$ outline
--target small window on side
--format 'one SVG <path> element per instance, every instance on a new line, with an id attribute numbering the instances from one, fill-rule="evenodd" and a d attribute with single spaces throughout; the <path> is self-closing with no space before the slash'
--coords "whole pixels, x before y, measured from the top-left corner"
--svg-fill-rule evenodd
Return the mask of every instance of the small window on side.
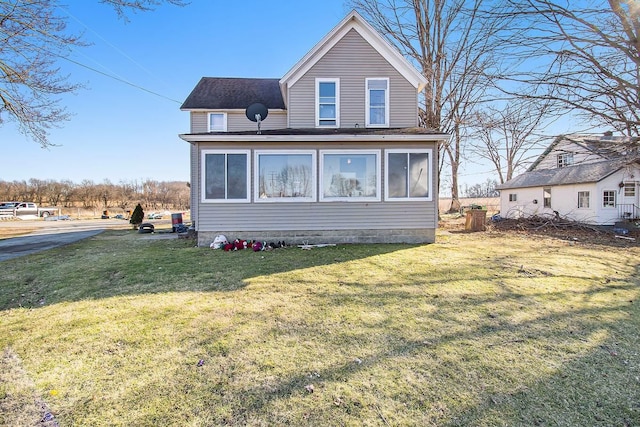
<path id="1" fill-rule="evenodd" d="M 588 191 L 579 191 L 578 194 L 578 208 L 589 208 L 590 206 L 590 192 Z"/>
<path id="2" fill-rule="evenodd" d="M 209 132 L 227 132 L 227 117 L 226 113 L 209 113 L 209 117 L 208 124 Z"/>
<path id="3" fill-rule="evenodd" d="M 510 193 L 509 196 L 509 202 L 516 202 L 517 200 L 517 194 L 515 193 Z"/>
<path id="4" fill-rule="evenodd" d="M 543 191 L 543 206 L 546 208 L 551 208 L 551 188 L 544 188 Z"/>

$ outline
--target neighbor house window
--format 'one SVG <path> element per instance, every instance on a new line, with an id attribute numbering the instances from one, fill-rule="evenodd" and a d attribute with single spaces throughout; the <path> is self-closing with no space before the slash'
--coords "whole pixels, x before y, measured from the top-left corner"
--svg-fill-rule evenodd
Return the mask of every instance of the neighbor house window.
<path id="1" fill-rule="evenodd" d="M 316 81 L 316 126 L 321 127 L 339 127 L 340 90 L 339 85 L 339 79 L 322 79 L 318 78 Z"/>
<path id="2" fill-rule="evenodd" d="M 616 205 L 616 191 L 615 191 L 608 190 L 603 192 L 603 207 L 615 207 Z"/>
<path id="3" fill-rule="evenodd" d="M 316 181 L 315 177 L 316 151 L 257 151 L 255 155 L 255 186 L 256 192 L 255 201 L 315 201 L 316 195 Z"/>
<path id="4" fill-rule="evenodd" d="M 543 191 L 543 206 L 546 208 L 551 208 L 551 188 L 544 188 Z"/>
<path id="5" fill-rule="evenodd" d="M 405 149 L 386 150 L 386 194 L 385 199 L 390 200 L 430 200 L 431 196 L 430 187 L 430 166 L 431 150 L 415 149 L 417 150 Z"/>
<path id="6" fill-rule="evenodd" d="M 509 202 L 516 202 L 517 200 L 517 194 L 514 193 L 510 193 L 509 196 Z"/>
<path id="7" fill-rule="evenodd" d="M 366 127 L 389 127 L 389 78 L 366 78 L 366 104 L 367 108 L 366 117 Z"/>
<path id="8" fill-rule="evenodd" d="M 560 168 L 568 166 L 574 164 L 573 155 L 573 153 L 562 153 L 557 155 L 557 167 Z"/>
<path id="9" fill-rule="evenodd" d="M 627 197 L 635 197 L 636 191 L 636 187 L 635 183 L 624 183 L 624 196 Z"/>
<path id="10" fill-rule="evenodd" d="M 209 113 L 209 122 L 208 120 L 209 128 L 209 132 L 227 132 L 227 113 Z"/>
<path id="11" fill-rule="evenodd" d="M 578 194 L 578 208 L 589 208 L 590 206 L 590 192 L 588 191 L 579 191 Z"/>
<path id="12" fill-rule="evenodd" d="M 203 150 L 202 155 L 202 198 L 203 202 L 249 202 L 249 150 Z"/>
<path id="13" fill-rule="evenodd" d="M 320 167 L 321 171 L 320 186 L 320 201 L 380 201 L 380 150 L 366 151 L 357 150 L 351 151 L 328 151 L 320 150 Z"/>

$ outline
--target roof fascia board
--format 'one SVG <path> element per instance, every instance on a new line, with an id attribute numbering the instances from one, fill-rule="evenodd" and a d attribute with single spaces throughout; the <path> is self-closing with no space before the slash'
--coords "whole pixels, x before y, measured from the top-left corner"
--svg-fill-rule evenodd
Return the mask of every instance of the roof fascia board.
<path id="1" fill-rule="evenodd" d="M 247 109 L 230 109 L 212 108 L 214 109 L 208 108 L 181 108 L 180 111 L 199 112 L 232 112 L 236 113 L 240 112 L 245 113 Z M 269 114 L 278 114 L 285 113 L 288 111 L 284 109 L 269 109 Z"/>
<path id="2" fill-rule="evenodd" d="M 294 84 L 333 47 L 353 28 L 402 75 L 420 92 L 427 84 L 426 78 L 410 63 L 359 14 L 354 9 L 300 60 L 294 66 L 280 81 L 281 89 L 283 93 Z"/>
<path id="3" fill-rule="evenodd" d="M 207 142 L 333 142 L 337 141 L 342 142 L 359 142 L 368 141 L 372 142 L 383 141 L 425 141 L 429 142 L 448 141 L 451 135 L 443 134 L 417 135 L 400 135 L 396 134 L 382 135 L 284 135 L 270 135 L 260 134 L 250 135 L 198 134 L 180 134 L 179 137 L 185 141 L 192 143 Z"/>

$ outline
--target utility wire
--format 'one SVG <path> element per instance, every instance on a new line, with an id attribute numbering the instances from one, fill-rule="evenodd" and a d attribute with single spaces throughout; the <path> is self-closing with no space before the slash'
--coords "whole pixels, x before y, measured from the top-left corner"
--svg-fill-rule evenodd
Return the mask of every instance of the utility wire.
<path id="1" fill-rule="evenodd" d="M 64 56 L 56 55 L 60 58 L 68 61 L 75 64 L 112 79 L 128 85 L 135 88 L 159 97 L 176 103 L 178 104 L 182 104 L 182 102 L 168 97 L 128 81 L 124 79 L 104 72 Z"/>

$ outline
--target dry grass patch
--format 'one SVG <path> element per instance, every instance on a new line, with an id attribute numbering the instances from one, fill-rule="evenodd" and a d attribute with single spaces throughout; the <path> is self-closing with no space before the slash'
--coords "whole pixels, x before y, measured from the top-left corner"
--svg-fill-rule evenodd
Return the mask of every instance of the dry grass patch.
<path id="1" fill-rule="evenodd" d="M 415 425 L 425 426 L 640 425 L 640 373 L 638 248 L 623 249 L 496 233 L 455 234 L 441 233 L 436 244 L 420 246 L 400 245 L 358 245 L 302 251 L 294 248 L 259 253 L 210 251 L 185 240 L 146 240 L 131 231 L 114 231 L 48 253 L 2 262 L 5 277 L 0 298 L 0 348 L 14 353 L 33 385 L 28 394 L 16 395 L 16 378 L 0 372 L 0 402 L 12 402 L 13 408 L 28 407 L 34 395 L 46 402 L 61 425 L 190 425 Z"/>

